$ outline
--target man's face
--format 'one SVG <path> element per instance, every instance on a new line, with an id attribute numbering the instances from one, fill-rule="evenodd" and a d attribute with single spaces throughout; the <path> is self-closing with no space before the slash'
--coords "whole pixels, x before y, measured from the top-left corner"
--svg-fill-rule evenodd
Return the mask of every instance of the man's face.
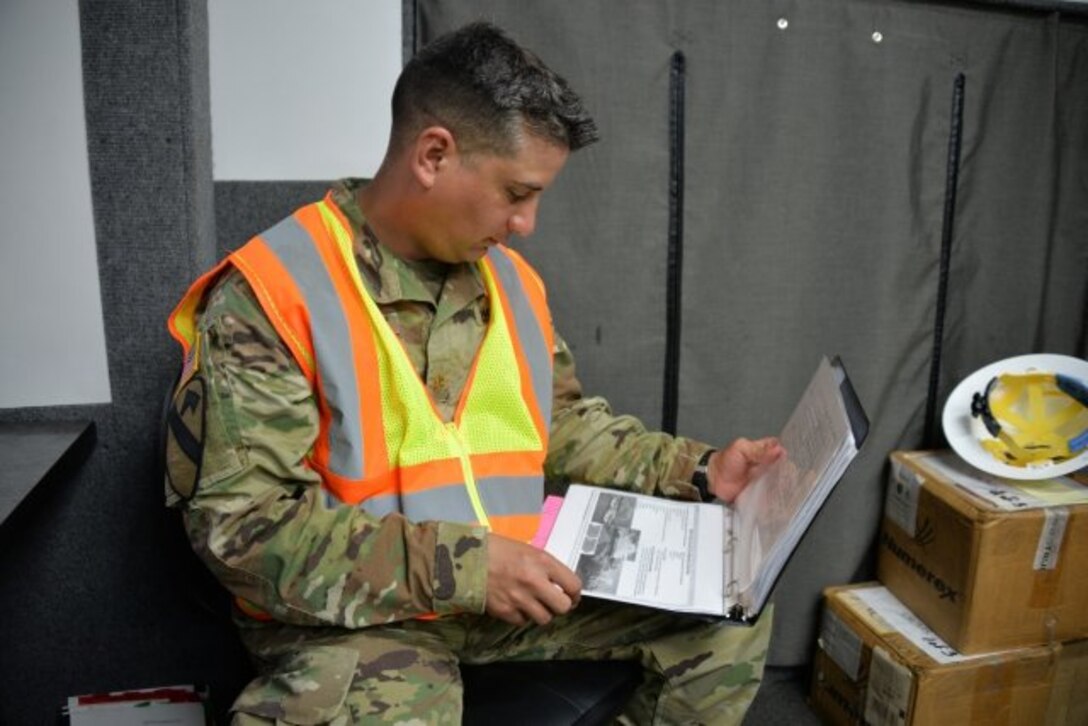
<path id="1" fill-rule="evenodd" d="M 432 189 L 426 231 L 418 243 L 420 256 L 450 263 L 473 262 L 484 256 L 490 246 L 507 242 L 511 234 L 527 237 L 534 231 L 541 192 L 549 187 L 567 160 L 570 152 L 564 147 L 527 134 L 511 156 L 502 156 L 481 152 L 468 155 L 453 153 L 447 159 L 447 167 L 438 176 Z"/>

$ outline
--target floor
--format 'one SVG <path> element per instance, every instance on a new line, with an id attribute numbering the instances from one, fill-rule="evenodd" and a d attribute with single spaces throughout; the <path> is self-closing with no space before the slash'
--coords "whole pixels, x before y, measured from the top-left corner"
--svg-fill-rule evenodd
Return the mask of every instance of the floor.
<path id="1" fill-rule="evenodd" d="M 766 667 L 764 681 L 743 722 L 743 726 L 820 726 L 821 722 L 807 704 L 808 687 L 811 668 L 807 666 L 801 667 Z"/>

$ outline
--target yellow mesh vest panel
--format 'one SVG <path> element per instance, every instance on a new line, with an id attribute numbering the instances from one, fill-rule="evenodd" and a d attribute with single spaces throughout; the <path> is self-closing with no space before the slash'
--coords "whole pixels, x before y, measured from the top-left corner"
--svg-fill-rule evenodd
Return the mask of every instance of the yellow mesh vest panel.
<path id="1" fill-rule="evenodd" d="M 364 287 L 354 260 L 351 236 L 323 201 L 319 207 L 326 226 L 332 234 L 352 276 L 357 291 L 371 321 L 375 337 L 382 398 L 383 424 L 391 467 L 408 466 L 435 460 L 460 457 L 462 451 L 449 428 L 443 423 L 401 343 Z M 542 445 L 527 405 L 521 394 L 521 377 L 505 311 L 500 304 L 496 284 L 486 265 L 480 265 L 492 303 L 489 327 L 477 356 L 476 371 L 457 429 L 470 454 L 494 453 L 540 449 Z"/>
<path id="2" fill-rule="evenodd" d="M 537 450 L 543 446 L 526 402 L 521 392 L 521 375 L 505 310 L 502 305 L 492 304 L 490 327 L 479 352 L 475 376 L 462 416 L 462 429 L 473 453 Z M 490 300 L 498 301 L 499 297 L 494 278 L 486 264 L 482 266 Z"/>

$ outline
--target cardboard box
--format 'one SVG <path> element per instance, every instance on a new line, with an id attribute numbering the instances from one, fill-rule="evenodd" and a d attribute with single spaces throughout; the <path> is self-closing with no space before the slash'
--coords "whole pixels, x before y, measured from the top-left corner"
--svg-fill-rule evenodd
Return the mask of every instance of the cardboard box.
<path id="1" fill-rule="evenodd" d="M 1088 724 L 1088 696 L 1085 692 L 1085 677 L 1088 672 L 1088 640 L 970 656 L 961 655 L 945 643 L 879 583 L 865 583 L 825 590 L 824 620 L 814 664 L 809 703 L 825 723 L 843 726 L 859 724 L 909 726 L 989 724 L 1046 724 L 1050 726 Z"/>
<path id="2" fill-rule="evenodd" d="M 950 451 L 894 452 L 878 548 L 877 578 L 934 631 L 961 653 L 977 653 L 1088 637 L 1088 487 L 1068 478 L 1026 483 L 996 478 L 975 470 Z"/>

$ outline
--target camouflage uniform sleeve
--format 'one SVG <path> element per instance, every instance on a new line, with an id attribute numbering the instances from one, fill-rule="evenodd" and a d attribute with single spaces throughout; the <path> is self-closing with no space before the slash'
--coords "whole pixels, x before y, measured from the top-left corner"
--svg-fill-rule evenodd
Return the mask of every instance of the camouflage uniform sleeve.
<path id="1" fill-rule="evenodd" d="M 204 376 L 207 393 L 204 452 L 198 487 L 186 506 L 186 525 L 193 547 L 228 589 L 283 622 L 359 627 L 417 616 L 424 613 L 484 612 L 487 544 L 482 527 L 444 522 L 411 523 L 397 514 L 378 519 L 357 508 L 336 503 L 322 491 L 320 476 L 305 463 L 318 431 L 318 412 L 311 387 L 264 314 L 244 278 L 234 270 L 216 283 L 198 323 L 202 342 L 196 376 Z"/>
<path id="2" fill-rule="evenodd" d="M 633 416 L 613 414 L 607 401 L 600 397 L 584 397 L 576 375 L 573 354 L 557 333 L 555 339 L 553 385 L 553 411 L 548 452 L 545 464 L 546 477 L 553 482 L 565 483 L 574 482 L 611 487 L 681 499 L 699 500 L 698 490 L 691 483 L 692 472 L 701 455 L 712 447 L 690 439 L 647 430 L 643 423 Z"/>

